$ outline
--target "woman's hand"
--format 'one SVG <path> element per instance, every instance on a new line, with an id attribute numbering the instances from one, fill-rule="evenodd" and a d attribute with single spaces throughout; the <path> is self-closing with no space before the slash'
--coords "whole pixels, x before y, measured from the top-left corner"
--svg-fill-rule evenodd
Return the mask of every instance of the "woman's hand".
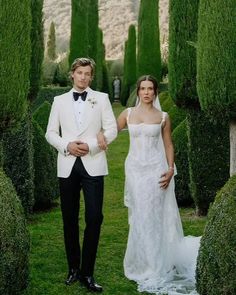
<path id="1" fill-rule="evenodd" d="M 97 139 L 98 145 L 101 150 L 107 150 L 108 146 L 106 140 L 106 139 L 103 133 L 100 131 L 97 135 Z"/>
<path id="2" fill-rule="evenodd" d="M 166 172 L 162 174 L 159 182 L 160 183 L 160 187 L 163 189 L 167 189 L 167 187 L 168 187 L 172 177 L 173 177 L 174 173 L 174 169 L 172 168 L 170 169 Z"/>

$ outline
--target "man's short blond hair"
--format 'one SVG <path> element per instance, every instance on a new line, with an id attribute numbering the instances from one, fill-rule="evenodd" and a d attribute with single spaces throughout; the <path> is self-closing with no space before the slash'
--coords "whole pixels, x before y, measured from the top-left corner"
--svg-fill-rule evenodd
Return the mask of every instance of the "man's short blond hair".
<path id="1" fill-rule="evenodd" d="M 70 69 L 70 76 L 78 67 L 82 66 L 82 67 L 86 66 L 90 66 L 91 68 L 91 73 L 93 78 L 95 70 L 95 65 L 96 65 L 93 59 L 91 58 L 86 58 L 82 57 L 80 58 L 76 58 L 73 62 Z"/>

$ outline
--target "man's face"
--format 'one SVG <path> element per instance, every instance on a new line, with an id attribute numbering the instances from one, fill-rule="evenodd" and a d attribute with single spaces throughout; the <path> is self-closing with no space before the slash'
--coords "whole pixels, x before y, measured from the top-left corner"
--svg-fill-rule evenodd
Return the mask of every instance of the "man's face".
<path id="1" fill-rule="evenodd" d="M 73 79 L 73 86 L 78 90 L 82 91 L 87 88 L 90 84 L 92 80 L 92 70 L 90 66 L 88 65 L 86 66 L 80 66 L 76 68 L 76 69 L 71 75 Z"/>

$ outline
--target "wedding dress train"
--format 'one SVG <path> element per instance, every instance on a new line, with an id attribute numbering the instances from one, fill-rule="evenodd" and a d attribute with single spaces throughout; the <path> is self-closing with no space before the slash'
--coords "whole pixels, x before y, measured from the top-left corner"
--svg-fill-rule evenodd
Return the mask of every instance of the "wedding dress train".
<path id="1" fill-rule="evenodd" d="M 129 233 L 128 238 L 127 247 L 124 260 L 124 269 L 125 275 L 128 279 L 136 281 L 138 285 L 138 291 L 142 292 L 144 291 L 156 294 L 166 294 L 170 295 L 185 294 L 197 294 L 195 287 L 195 272 L 197 255 L 199 247 L 200 237 L 184 237 L 182 226 L 174 190 L 174 176 L 166 190 L 161 189 L 159 182 L 162 173 L 166 172 L 168 168 L 163 144 L 161 131 L 166 113 L 163 112 L 163 118 L 161 124 L 130 124 L 127 117 L 130 140 L 130 146 L 128 155 L 125 164 L 126 177 L 125 186 L 125 204 L 128 208 Z"/>

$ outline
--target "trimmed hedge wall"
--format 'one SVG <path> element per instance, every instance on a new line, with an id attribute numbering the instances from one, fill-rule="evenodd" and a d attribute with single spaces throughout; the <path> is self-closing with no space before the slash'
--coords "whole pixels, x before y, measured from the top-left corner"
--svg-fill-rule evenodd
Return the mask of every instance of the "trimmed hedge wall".
<path id="1" fill-rule="evenodd" d="M 12 181 L 23 206 L 24 210 L 26 214 L 31 213 L 33 208 L 34 202 L 34 178 L 33 155 L 33 146 L 32 125 L 30 115 L 28 115 L 22 120 L 21 124 L 18 129 L 10 130 L 3 134 L 3 168 L 8 177 L 10 177 Z"/>
<path id="2" fill-rule="evenodd" d="M 203 112 L 195 112 L 193 111 L 188 113 L 187 118 L 187 130 L 189 146 L 188 153 L 190 171 L 191 195 L 194 200 L 198 215 L 206 215 L 210 204 L 214 200 L 217 190 L 222 187 L 229 177 L 229 152 L 230 148 L 229 141 L 228 126 L 219 123 L 215 124 L 212 123 L 208 120 Z"/>
<path id="3" fill-rule="evenodd" d="M 176 198 L 179 206 L 189 206 L 193 204 L 193 202 L 190 191 L 189 187 L 190 183 L 189 169 L 188 152 L 188 140 L 187 133 L 186 118 L 176 127 L 172 133 L 172 137 L 174 145 L 175 151 L 175 161 L 177 169 L 177 174 L 175 177 L 175 188 Z"/>
<path id="4" fill-rule="evenodd" d="M 37 122 L 45 133 L 47 128 L 48 120 L 51 108 L 51 104 L 47 101 L 44 101 L 36 110 L 33 114 L 33 117 Z"/>
<path id="5" fill-rule="evenodd" d="M 180 108 L 175 105 L 174 105 L 169 109 L 168 113 L 171 120 L 171 125 L 173 131 L 186 117 L 186 112 L 185 110 Z"/>
<path id="6" fill-rule="evenodd" d="M 55 200 L 59 197 L 59 193 L 58 182 L 56 172 L 57 174 L 56 161 L 56 152 L 53 147 L 48 144 L 45 138 L 44 133 L 42 129 L 37 122 L 33 118 L 33 131 L 34 139 L 33 137 L 34 153 L 34 159 L 35 177 L 34 182 L 35 186 L 34 195 L 35 199 L 35 203 L 34 210 L 41 209 L 50 208 L 53 204 Z"/>
<path id="7" fill-rule="evenodd" d="M 208 220 L 201 242 L 197 264 L 196 276 L 197 284 L 197 290 L 200 295 L 235 295 L 236 293 L 236 244 L 236 175 L 233 175 L 218 193 L 214 203 L 209 211 Z"/>
<path id="8" fill-rule="evenodd" d="M 17 196 L 16 192 L 10 179 L 5 174 L 0 167 L 0 254 L 0 295 L 15 295 L 20 293 L 27 286 L 29 273 L 28 264 L 29 242 L 29 234 L 26 227 L 26 223 L 22 206 Z"/>
<path id="9" fill-rule="evenodd" d="M 45 100 L 49 102 L 50 103 L 52 103 L 55 96 L 60 95 L 64 93 L 69 91 L 72 88 L 70 87 L 42 87 L 40 90 L 36 99 L 32 104 L 32 111 L 34 112 Z"/>

